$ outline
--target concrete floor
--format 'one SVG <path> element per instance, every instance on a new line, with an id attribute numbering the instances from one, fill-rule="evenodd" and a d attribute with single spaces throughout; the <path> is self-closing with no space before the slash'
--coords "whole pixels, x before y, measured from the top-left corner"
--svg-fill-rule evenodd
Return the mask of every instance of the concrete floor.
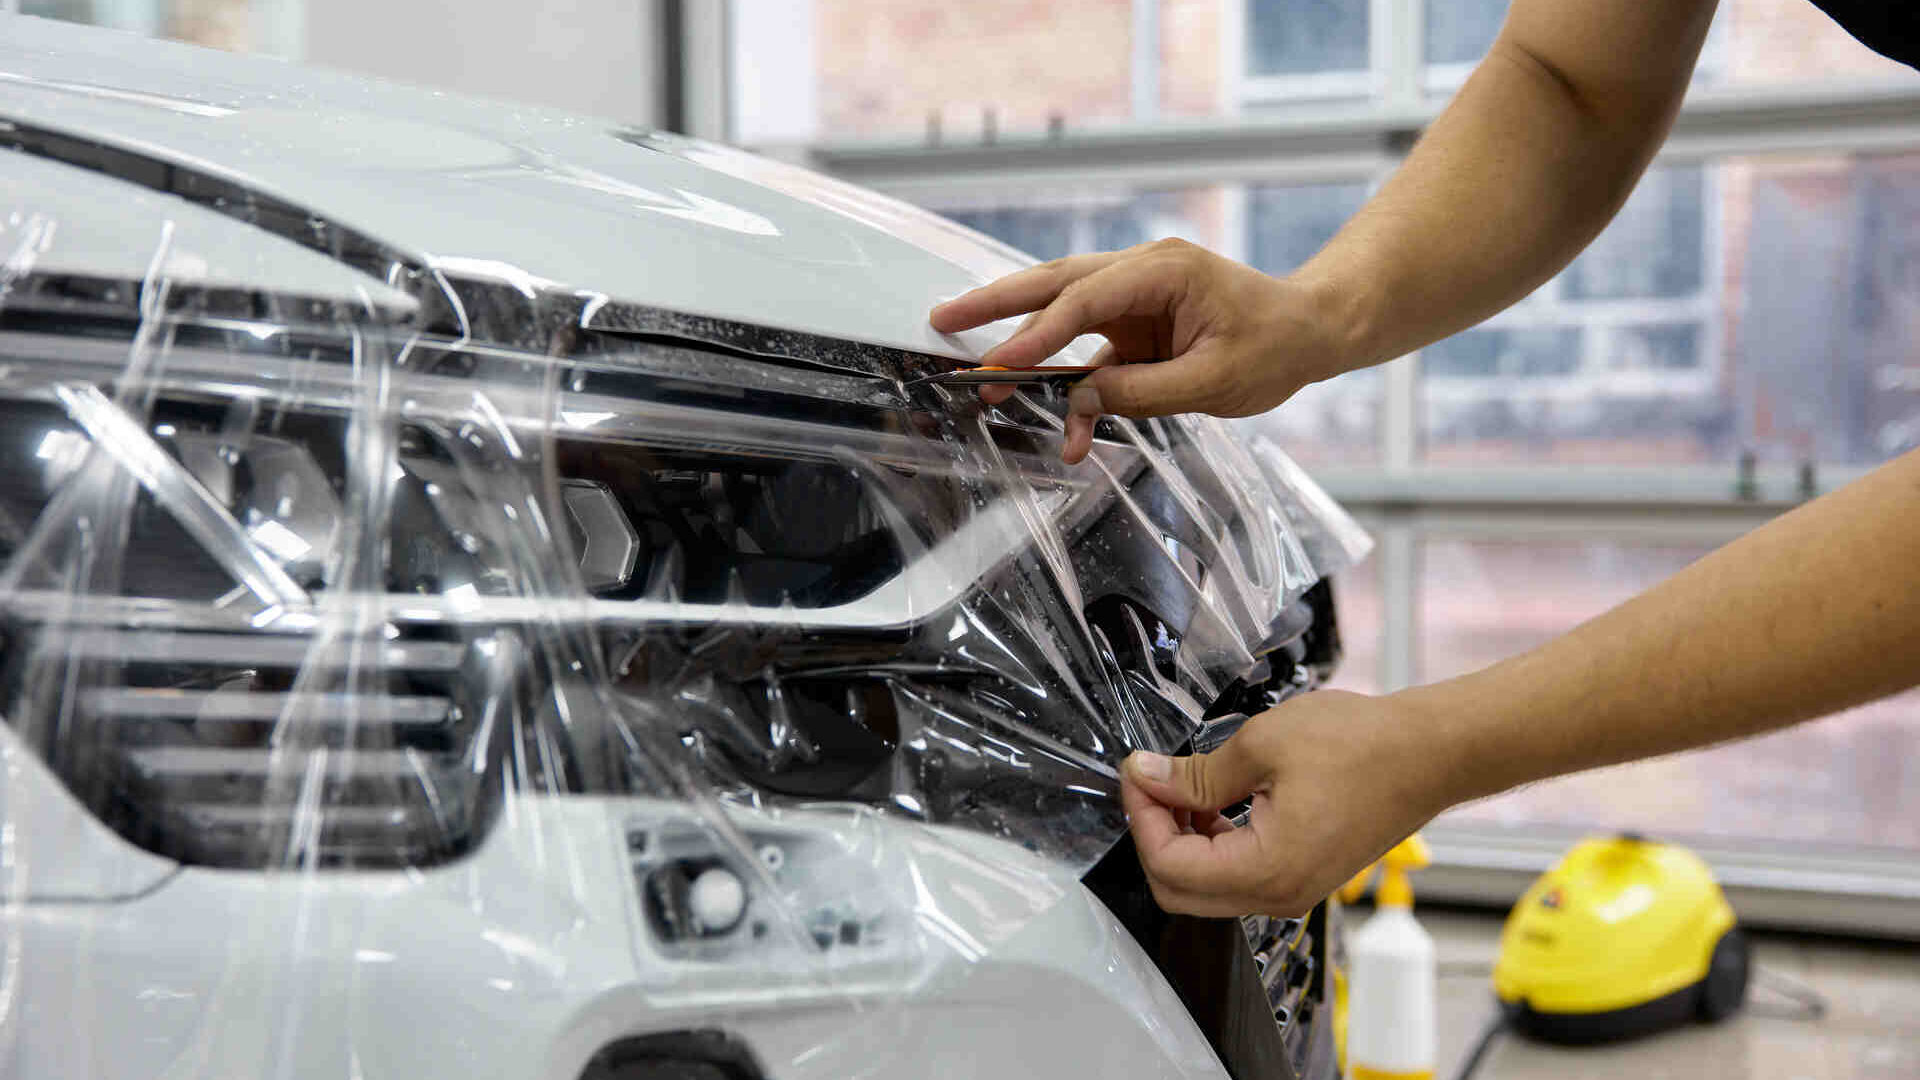
<path id="1" fill-rule="evenodd" d="M 1817 1022 L 1795 1017 L 1800 1007 L 1756 984 L 1746 1010 L 1719 1026 L 1696 1025 L 1624 1044 L 1584 1048 L 1550 1047 L 1504 1035 L 1482 1063 L 1474 1080 L 1571 1080 L 1738 1078 L 1742 1080 L 1915 1080 L 1920 1077 L 1920 946 L 1887 945 L 1760 934 L 1754 943 L 1756 968 L 1780 973 L 1821 993 L 1828 1001 L 1828 1014 Z M 1487 972 L 1495 954 L 1501 919 L 1491 916 L 1423 911 L 1420 920 L 1436 937 L 1440 967 L 1438 1077 L 1451 1078 L 1494 1010 Z"/>

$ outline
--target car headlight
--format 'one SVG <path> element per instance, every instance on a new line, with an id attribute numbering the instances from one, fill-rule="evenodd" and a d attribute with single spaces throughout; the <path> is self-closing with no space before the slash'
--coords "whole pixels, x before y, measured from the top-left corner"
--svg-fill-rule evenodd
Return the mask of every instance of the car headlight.
<path id="1" fill-rule="evenodd" d="M 179 860 L 225 866 L 419 866 L 469 851 L 514 792 L 651 792 L 688 767 L 716 790 L 752 802 L 853 800 L 924 821 L 969 826 L 1086 867 L 1125 826 L 1114 797 L 1120 757 L 1224 737 L 1220 724 L 1312 685 L 1330 661 L 1331 627 L 1307 594 L 1361 544 L 1338 509 L 1285 488 L 1311 485 L 1271 452 L 1263 465 L 1206 420 L 1103 421 L 1091 461 L 1070 469 L 1056 460 L 1062 402 L 1029 395 L 985 411 L 969 398 L 909 397 L 902 382 L 927 361 L 870 347 L 794 339 L 738 327 L 694 335 L 635 308 L 615 330 L 563 327 L 544 351 L 367 325 L 290 325 L 187 309 L 147 322 L 99 298 L 57 305 L 61 332 L 41 321 L 0 329 L 0 353 L 21 362 L 0 403 L 7 715 L 96 813 L 137 844 Z M 152 350 L 138 382 L 121 382 L 130 345 Z"/>

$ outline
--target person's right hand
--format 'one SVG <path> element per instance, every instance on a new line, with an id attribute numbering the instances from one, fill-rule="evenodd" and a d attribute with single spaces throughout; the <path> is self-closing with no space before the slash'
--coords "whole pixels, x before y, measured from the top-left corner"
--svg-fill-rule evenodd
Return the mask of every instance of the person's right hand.
<path id="1" fill-rule="evenodd" d="M 1212 753 L 1173 757 L 1137 752 L 1124 760 L 1121 794 L 1141 862 L 1156 901 L 1167 911 L 1209 916 L 1269 915 L 1298 917 L 1461 796 L 1472 764 L 1431 718 L 1414 710 L 1403 696 L 1371 697 L 1329 689 L 1299 696 L 1257 716 Z M 1217 812 L 1250 795 L 1253 805 L 1246 825 L 1236 828 Z"/>
<path id="2" fill-rule="evenodd" d="M 982 357 L 983 364 L 1025 368 L 1041 363 L 1084 333 L 1107 338 L 1094 363 L 1111 367 L 1088 377 L 1072 389 L 1063 457 L 1070 463 L 1083 459 L 1091 447 L 1093 423 L 1103 412 L 1133 418 L 1197 411 L 1225 417 L 1254 415 L 1280 404 L 1305 385 L 1357 366 L 1354 328 L 1343 325 L 1335 292 L 1291 278 L 1277 279 L 1184 241 L 1161 240 L 1120 251 L 1069 257 L 1019 271 L 934 307 L 929 321 L 935 330 L 951 334 L 1015 315 L 1033 313 L 1012 336 Z M 1004 400 L 1013 389 L 989 386 L 981 394 L 990 404 Z"/>

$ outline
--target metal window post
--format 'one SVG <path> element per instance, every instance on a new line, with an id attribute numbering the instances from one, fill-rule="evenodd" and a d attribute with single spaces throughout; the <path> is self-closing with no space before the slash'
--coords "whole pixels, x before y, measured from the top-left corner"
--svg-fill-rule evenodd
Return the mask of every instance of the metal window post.
<path id="1" fill-rule="evenodd" d="M 1412 515 L 1404 509 L 1398 509 L 1386 515 L 1378 537 L 1382 596 L 1381 659 L 1380 684 L 1383 691 L 1392 692 L 1414 685 L 1418 678 L 1417 636 L 1418 632 L 1418 548 Z"/>
<path id="2" fill-rule="evenodd" d="M 727 142 L 731 134 L 732 49 L 729 28 L 733 5 L 731 0 L 663 0 L 663 43 L 666 54 L 666 128 L 683 134 L 718 142 Z"/>
<path id="3" fill-rule="evenodd" d="M 1410 686 L 1418 679 L 1418 552 L 1415 512 L 1401 505 L 1386 510 L 1380 544 L 1383 616 L 1380 684 L 1389 692 Z M 1414 470 L 1418 439 L 1419 355 L 1416 351 L 1385 366 L 1379 434 L 1382 471 L 1389 476 L 1406 476 Z"/>
<path id="4" fill-rule="evenodd" d="M 1393 106 L 1412 107 L 1420 104 L 1423 56 L 1425 0 L 1372 0 L 1372 15 L 1375 21 L 1373 36 L 1376 70 L 1383 74 L 1382 87 L 1384 99 Z"/>
<path id="5" fill-rule="evenodd" d="M 1135 121 L 1149 122 L 1157 118 L 1160 93 L 1161 63 L 1161 0 L 1132 0 L 1132 37 L 1131 74 L 1132 116 Z"/>
<path id="6" fill-rule="evenodd" d="M 305 58 L 305 39 L 306 0 L 250 0 L 248 8 L 249 21 L 252 28 L 251 47 L 254 52 L 296 62 Z"/>

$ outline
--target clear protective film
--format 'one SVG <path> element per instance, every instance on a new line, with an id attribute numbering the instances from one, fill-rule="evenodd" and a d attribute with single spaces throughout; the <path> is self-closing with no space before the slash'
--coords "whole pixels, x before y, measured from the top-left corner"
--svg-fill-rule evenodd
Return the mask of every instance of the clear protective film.
<path id="1" fill-rule="evenodd" d="M 630 304 L 494 266 L 414 256 L 257 197 L 242 215 L 214 198 L 91 196 L 107 179 L 41 152 L 0 169 L 0 883 L 0 1073 L 23 1076 L 208 1077 L 626 1076 L 634 1061 L 680 1059 L 786 1077 L 898 1076 L 931 1054 L 1076 1068 L 1206 1075 L 1212 1055 L 1134 943 L 1066 896 L 1124 831 L 1116 769 L 1128 751 L 1214 745 L 1247 715 L 1318 683 L 1337 658 L 1327 578 L 1366 554 L 1365 534 L 1275 447 L 1242 445 L 1211 419 L 1103 420 L 1085 463 L 1060 463 L 1063 399 L 1040 390 L 988 409 L 970 392 L 911 382 L 951 360 Z M 1062 952 L 1104 973 L 1101 994 L 1136 1025 L 1076 1050 L 1014 1040 L 988 1047 L 941 1018 L 996 1008 L 1045 982 Z M 1062 981 L 1053 1025 L 1093 1007 Z M 144 216 L 149 243 L 136 259 L 114 242 Z"/>

